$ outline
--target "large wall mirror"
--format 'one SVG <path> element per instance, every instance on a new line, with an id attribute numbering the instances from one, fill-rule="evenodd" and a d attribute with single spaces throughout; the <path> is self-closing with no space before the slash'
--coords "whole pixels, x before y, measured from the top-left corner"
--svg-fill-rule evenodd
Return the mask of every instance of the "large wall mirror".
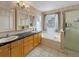
<path id="1" fill-rule="evenodd" d="M 17 11 L 17 30 L 28 30 L 29 29 L 33 30 L 34 27 L 35 17 L 34 15 L 30 15 L 28 11 L 26 9 L 18 8 Z"/>
<path id="2" fill-rule="evenodd" d="M 19 8 L 17 10 L 17 30 L 27 29 L 29 26 L 30 18 L 26 10 Z"/>
<path id="3" fill-rule="evenodd" d="M 15 30 L 15 25 L 14 27 L 15 20 L 13 19 L 15 19 L 14 15 L 15 11 L 14 9 L 0 8 L 0 32 L 11 31 Z"/>
<path id="4" fill-rule="evenodd" d="M 34 16 L 36 15 L 31 15 L 30 12 L 27 11 L 27 9 L 19 7 L 13 9 L 9 8 L 0 8 L 0 32 L 10 31 L 21 30 L 25 30 L 32 29 L 32 31 L 35 26 L 37 28 L 38 26 L 40 30 L 41 26 L 41 16 L 40 15 Z"/>

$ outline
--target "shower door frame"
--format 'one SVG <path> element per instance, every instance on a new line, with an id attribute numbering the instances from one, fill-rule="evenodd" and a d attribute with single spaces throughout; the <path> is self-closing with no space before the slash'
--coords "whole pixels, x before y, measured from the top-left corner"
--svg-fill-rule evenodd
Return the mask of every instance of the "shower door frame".
<path id="1" fill-rule="evenodd" d="M 62 20 L 63 24 L 62 22 L 63 32 L 61 32 L 61 49 L 65 50 L 64 45 L 65 33 L 65 22 L 66 18 L 65 15 L 66 17 L 65 13 L 68 12 L 75 11 L 79 10 L 79 8 L 71 8 L 73 9 L 69 9 L 62 11 L 63 22 Z"/>

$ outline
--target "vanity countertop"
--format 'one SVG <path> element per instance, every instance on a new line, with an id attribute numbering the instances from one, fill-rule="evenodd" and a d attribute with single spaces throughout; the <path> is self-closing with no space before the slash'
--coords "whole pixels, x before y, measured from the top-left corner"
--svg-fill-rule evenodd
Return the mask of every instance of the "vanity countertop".
<path id="1" fill-rule="evenodd" d="M 14 41 L 22 39 L 31 35 L 41 32 L 42 31 L 32 31 L 34 32 L 28 31 L 30 32 L 25 32 L 13 35 L 13 36 L 17 36 L 19 37 L 13 40 L 11 40 L 9 41 L 4 43 L 0 43 L 0 46 L 2 46 L 9 43 L 14 42 Z"/>

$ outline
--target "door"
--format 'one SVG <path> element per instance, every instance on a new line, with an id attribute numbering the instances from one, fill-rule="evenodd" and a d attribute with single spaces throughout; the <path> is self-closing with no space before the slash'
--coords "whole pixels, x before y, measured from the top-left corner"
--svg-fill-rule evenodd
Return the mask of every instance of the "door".
<path id="1" fill-rule="evenodd" d="M 35 48 L 38 44 L 39 45 L 40 42 L 38 41 L 40 41 L 39 34 L 39 33 L 35 34 L 34 35 L 34 46 Z"/>
<path id="2" fill-rule="evenodd" d="M 25 38 L 24 37 L 24 42 L 23 46 L 24 50 L 24 56 L 26 56 L 33 48 L 33 35 Z"/>
<path id="3" fill-rule="evenodd" d="M 79 51 L 79 11 L 72 11 L 70 12 L 66 12 L 65 15 L 65 34 L 64 47 L 68 49 L 74 50 L 75 51 Z"/>

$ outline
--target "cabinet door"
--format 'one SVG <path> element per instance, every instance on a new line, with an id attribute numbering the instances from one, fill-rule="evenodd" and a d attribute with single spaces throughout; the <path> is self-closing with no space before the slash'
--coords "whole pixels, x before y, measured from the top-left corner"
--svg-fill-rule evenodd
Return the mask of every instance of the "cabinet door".
<path id="1" fill-rule="evenodd" d="M 30 37 L 26 37 L 24 40 L 24 56 L 26 56 L 33 48 L 33 36 L 28 36 Z"/>
<path id="2" fill-rule="evenodd" d="M 38 45 L 39 45 L 39 44 L 41 41 L 41 35 L 42 34 L 38 33 L 34 35 L 34 47 Z"/>
<path id="3" fill-rule="evenodd" d="M 35 34 L 34 37 L 34 47 L 38 45 L 39 43 L 39 39 L 38 34 Z"/>
<path id="4" fill-rule="evenodd" d="M 24 44 L 33 43 L 33 35 L 25 38 L 24 39 Z"/>
<path id="5" fill-rule="evenodd" d="M 16 41 L 12 43 L 11 44 L 11 56 L 15 57 L 19 57 L 23 56 L 23 40 L 22 39 L 17 41 Z"/>
<path id="6" fill-rule="evenodd" d="M 26 56 L 33 48 L 33 43 L 29 43 L 31 44 L 26 44 L 26 46 L 24 46 L 24 56 Z"/>
<path id="7" fill-rule="evenodd" d="M 10 55 L 10 45 L 8 43 L 7 45 L 1 46 L 0 49 L 0 57 L 9 57 Z"/>
<path id="8" fill-rule="evenodd" d="M 38 33 L 39 41 L 38 39 L 39 43 L 41 43 L 42 37 L 41 38 L 41 33 Z"/>

